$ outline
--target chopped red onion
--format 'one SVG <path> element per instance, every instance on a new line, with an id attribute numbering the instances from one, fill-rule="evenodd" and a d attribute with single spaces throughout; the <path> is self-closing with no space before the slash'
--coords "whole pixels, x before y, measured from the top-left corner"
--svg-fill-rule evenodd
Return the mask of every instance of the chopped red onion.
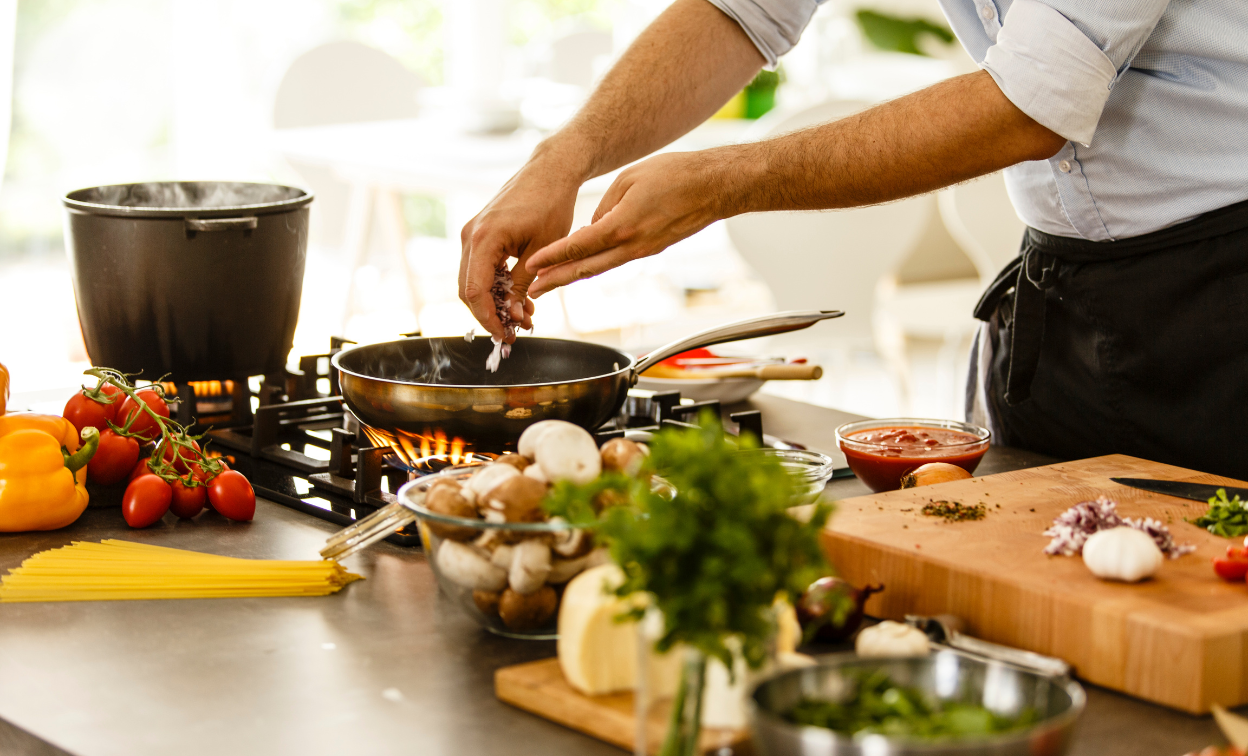
<path id="1" fill-rule="evenodd" d="M 516 324 L 512 319 L 510 313 L 509 298 L 513 292 L 513 278 L 504 261 L 496 268 L 494 281 L 491 291 L 496 309 L 496 313 L 504 330 L 504 338 L 515 336 Z M 486 362 L 486 369 L 491 372 L 496 372 L 501 364 L 501 360 L 509 356 L 512 345 L 504 343 L 503 339 L 493 338 L 494 347 Z"/>
<path id="2" fill-rule="evenodd" d="M 1194 551 L 1196 547 L 1190 544 L 1177 544 L 1167 527 L 1157 520 L 1150 518 L 1122 518 L 1116 511 L 1117 503 L 1105 496 L 1100 496 L 1096 500 L 1077 503 L 1057 517 L 1050 528 L 1042 534 L 1053 538 L 1045 550 L 1045 554 L 1072 556 L 1081 554 L 1084 543 L 1093 534 L 1100 530 L 1123 526 L 1130 527 L 1141 531 L 1152 537 L 1161 551 L 1172 559 Z"/>

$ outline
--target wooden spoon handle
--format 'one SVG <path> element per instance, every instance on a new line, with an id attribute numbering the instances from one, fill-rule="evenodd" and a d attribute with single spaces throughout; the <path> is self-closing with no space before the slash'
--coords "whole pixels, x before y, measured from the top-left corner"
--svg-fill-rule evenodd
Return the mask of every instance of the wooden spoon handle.
<path id="1" fill-rule="evenodd" d="M 734 368 L 700 371 L 701 376 L 719 378 L 750 377 L 765 380 L 818 380 L 822 375 L 822 369 L 820 365 L 802 364 L 774 364 L 747 368 Z"/>

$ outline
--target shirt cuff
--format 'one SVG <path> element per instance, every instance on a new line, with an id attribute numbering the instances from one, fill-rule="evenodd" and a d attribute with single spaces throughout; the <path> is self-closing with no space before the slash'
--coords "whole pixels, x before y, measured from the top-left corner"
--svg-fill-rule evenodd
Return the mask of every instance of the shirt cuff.
<path id="1" fill-rule="evenodd" d="M 1102 50 L 1063 15 L 1049 6 L 1035 0 L 1016 0 L 1007 13 L 995 45 L 988 48 L 982 67 L 987 70 L 1010 101 L 1034 120 L 1070 141 L 1089 146 L 1110 92 L 1110 87 L 1116 75 L 1115 67 Z"/>
<path id="2" fill-rule="evenodd" d="M 738 23 L 765 59 L 767 70 L 774 70 L 780 57 L 789 51 L 799 40 L 801 35 L 817 8 L 820 0 L 707 0 L 713 5 Z"/>

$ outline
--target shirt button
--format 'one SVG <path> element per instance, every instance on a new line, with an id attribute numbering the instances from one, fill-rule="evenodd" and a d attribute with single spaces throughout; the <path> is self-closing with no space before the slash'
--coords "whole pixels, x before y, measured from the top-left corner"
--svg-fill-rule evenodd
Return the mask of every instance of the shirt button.
<path id="1" fill-rule="evenodd" d="M 989 21 L 993 20 L 996 16 L 995 8 L 990 4 L 986 4 L 980 7 L 980 14 L 982 19 Z"/>
<path id="2" fill-rule="evenodd" d="M 1068 160 L 1061 160 L 1058 165 L 1059 170 L 1064 173 L 1069 173 L 1072 167 L 1071 164 Z"/>

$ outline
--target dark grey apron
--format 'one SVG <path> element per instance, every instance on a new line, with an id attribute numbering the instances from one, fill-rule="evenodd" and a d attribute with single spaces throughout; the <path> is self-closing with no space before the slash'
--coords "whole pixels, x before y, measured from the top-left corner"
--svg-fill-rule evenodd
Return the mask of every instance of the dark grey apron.
<path id="1" fill-rule="evenodd" d="M 987 422 L 999 444 L 1024 448 L 1065 459 L 1120 453 L 1241 478 L 1248 478 L 1248 201 L 1146 235 L 1107 243 L 1053 236 L 1028 228 L 1019 258 L 1006 267 L 982 297 L 974 315 L 985 322 L 973 348 L 967 416 Z"/>

